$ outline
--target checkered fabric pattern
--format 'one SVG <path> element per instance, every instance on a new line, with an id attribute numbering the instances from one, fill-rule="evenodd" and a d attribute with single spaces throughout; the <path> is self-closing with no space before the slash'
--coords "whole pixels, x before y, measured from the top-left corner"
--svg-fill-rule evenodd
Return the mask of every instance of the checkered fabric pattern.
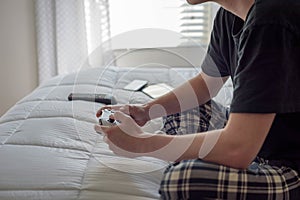
<path id="1" fill-rule="evenodd" d="M 297 172 L 287 167 L 278 168 L 278 167 L 268 165 L 263 162 L 254 162 L 245 170 L 240 170 L 216 164 L 204 162 L 200 160 L 187 160 L 171 165 L 165 172 L 160 189 L 161 199 L 170 199 L 174 200 L 189 199 L 201 199 L 252 200 L 296 200 L 300 199 L 300 180 Z"/>
<path id="2" fill-rule="evenodd" d="M 194 133 L 203 132 L 211 130 L 223 128 L 227 121 L 228 114 L 228 110 L 218 103 L 212 100 L 205 104 L 200 106 L 184 112 L 171 115 L 164 117 L 164 126 L 162 131 L 170 135 L 181 135 Z"/>
<path id="3" fill-rule="evenodd" d="M 246 170 L 240 170 L 212 163 L 205 162 L 201 160 L 187 160 L 172 164 L 166 170 L 162 179 L 160 189 L 161 199 L 172 200 L 194 199 L 241 200 L 300 200 L 300 179 L 298 173 L 289 167 L 278 167 L 269 165 L 268 162 L 258 157 Z M 205 131 L 214 129 L 221 128 L 226 124 L 228 114 L 226 114 L 227 110 L 212 100 L 206 104 L 188 111 L 165 117 L 165 125 L 163 131 L 172 135 L 193 133 Z"/>

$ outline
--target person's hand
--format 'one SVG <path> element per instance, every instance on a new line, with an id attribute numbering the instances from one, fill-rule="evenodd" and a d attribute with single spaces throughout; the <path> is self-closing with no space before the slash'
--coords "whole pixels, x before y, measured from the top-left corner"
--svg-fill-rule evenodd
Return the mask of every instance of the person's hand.
<path id="1" fill-rule="evenodd" d="M 112 150 L 116 155 L 123 156 L 131 158 L 137 157 L 143 155 L 148 152 L 145 143 L 147 139 L 153 135 L 143 132 L 142 130 L 132 118 L 122 112 L 116 111 L 112 117 L 121 123 L 116 126 L 111 127 L 95 125 L 95 131 L 103 135 L 103 139 L 109 146 L 110 150 Z"/>
<path id="2" fill-rule="evenodd" d="M 106 109 L 115 111 L 119 111 L 124 113 L 128 115 L 140 126 L 144 126 L 150 119 L 148 112 L 148 111 L 146 108 L 146 106 L 140 105 L 113 105 L 115 106 L 110 105 L 109 106 L 105 106 L 101 108 L 97 111 L 96 116 L 99 117 L 101 116 L 103 110 Z"/>

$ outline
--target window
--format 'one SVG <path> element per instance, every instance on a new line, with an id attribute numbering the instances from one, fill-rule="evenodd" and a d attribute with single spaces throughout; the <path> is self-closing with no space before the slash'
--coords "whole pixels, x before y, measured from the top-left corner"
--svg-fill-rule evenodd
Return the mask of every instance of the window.
<path id="1" fill-rule="evenodd" d="M 109 8 L 109 0 L 84 0 L 84 1 L 86 28 L 88 54 L 92 53 L 93 51 L 101 45 L 104 51 L 110 48 L 109 47 L 105 47 L 107 46 L 104 46 L 109 44 L 104 42 L 110 39 L 111 35 Z"/>
<path id="2" fill-rule="evenodd" d="M 196 44 L 207 45 L 209 41 L 212 21 L 217 8 L 216 4 L 208 3 L 197 5 L 188 5 L 185 0 L 112 0 L 109 2 L 110 9 L 111 34 L 113 38 L 126 33 L 126 32 L 139 29 L 159 29 L 168 30 L 181 35 L 180 41 L 177 40 L 169 41 L 165 39 L 159 43 L 152 41 L 153 44 L 160 46 L 172 46 Z M 138 41 L 135 45 L 134 42 L 128 43 L 123 45 L 123 49 L 127 45 L 128 48 L 133 47 L 151 47 L 147 41 Z"/>
<path id="3" fill-rule="evenodd" d="M 213 16 L 213 5 L 210 3 L 195 5 L 191 6 L 186 3 L 181 4 L 181 12 L 180 16 L 181 16 L 180 20 L 181 24 L 181 29 L 180 31 L 183 36 L 184 39 L 190 40 L 204 46 L 208 45 L 209 42 Z"/>

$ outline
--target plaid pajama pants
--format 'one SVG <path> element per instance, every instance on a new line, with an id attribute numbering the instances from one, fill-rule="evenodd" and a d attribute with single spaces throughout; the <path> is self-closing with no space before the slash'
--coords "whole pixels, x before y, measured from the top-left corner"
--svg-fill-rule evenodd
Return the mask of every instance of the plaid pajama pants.
<path id="1" fill-rule="evenodd" d="M 172 164 L 166 169 L 163 177 L 159 191 L 162 199 L 180 200 L 185 199 L 193 199 L 244 200 L 300 200 L 300 179 L 298 173 L 294 170 L 288 167 L 280 166 L 280 167 L 268 165 L 268 161 L 258 157 L 247 169 L 243 170 L 236 169 L 212 163 L 205 162 L 199 159 L 193 160 L 187 160 Z M 178 114 L 168 116 L 164 118 L 165 122 L 163 131 L 169 134 L 185 134 L 206 131 L 223 127 L 226 123 L 227 119 L 226 109 L 212 100 L 206 104 L 197 108 Z"/>

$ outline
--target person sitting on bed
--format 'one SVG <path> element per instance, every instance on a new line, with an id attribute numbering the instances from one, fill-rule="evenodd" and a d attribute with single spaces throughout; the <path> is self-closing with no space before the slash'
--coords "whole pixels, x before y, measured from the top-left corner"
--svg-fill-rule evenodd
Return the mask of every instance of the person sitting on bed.
<path id="1" fill-rule="evenodd" d="M 101 115 L 103 109 L 112 109 L 117 111 L 111 116 L 122 123 L 117 126 L 111 127 L 95 126 L 96 131 L 105 134 L 104 139 L 115 154 L 129 157 L 150 156 L 175 162 L 166 169 L 159 191 L 162 199 L 300 199 L 300 142 L 299 138 L 300 96 L 300 1 L 296 0 L 213 0 L 221 6 L 216 16 L 207 55 L 203 63 L 201 73 L 167 94 L 143 105 L 105 106 L 98 111 L 97 116 Z M 233 80 L 233 97 L 230 109 L 229 118 L 224 128 L 200 133 L 180 135 L 174 135 L 178 129 L 175 125 L 186 123 L 189 127 L 192 122 L 196 123 L 193 117 L 187 122 L 180 122 L 180 117 L 176 113 L 187 111 L 196 107 L 201 112 L 206 111 L 210 113 L 213 104 L 211 98 L 215 96 L 229 77 Z M 143 132 L 140 127 L 151 119 L 172 114 L 175 123 L 169 122 L 172 134 L 151 134 Z M 189 0 L 189 4 L 197 4 L 207 2 L 207 0 Z M 191 97 L 197 96 L 196 101 Z"/>

